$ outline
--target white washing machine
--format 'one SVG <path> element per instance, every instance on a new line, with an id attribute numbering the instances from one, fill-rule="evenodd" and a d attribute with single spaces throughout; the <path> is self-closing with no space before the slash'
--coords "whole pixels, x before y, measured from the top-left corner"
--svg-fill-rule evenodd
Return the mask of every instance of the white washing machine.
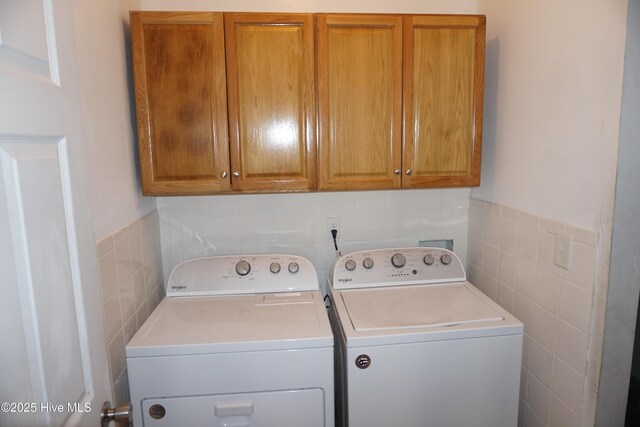
<path id="1" fill-rule="evenodd" d="M 353 427 L 515 427 L 517 423 L 523 332 L 523 324 L 466 281 L 464 269 L 458 257 L 452 251 L 436 248 L 403 248 L 362 251 L 343 256 L 337 260 L 330 274 L 330 290 L 333 304 L 330 314 L 336 340 L 337 425 Z"/>
<path id="2" fill-rule="evenodd" d="M 135 427 L 189 427 L 210 426 L 297 427 L 303 426 L 334 427 L 333 336 L 314 267 L 306 258 L 288 255 L 246 255 L 213 257 L 190 260 L 176 266 L 169 279 L 167 295 L 126 347 L 126 359 Z"/>

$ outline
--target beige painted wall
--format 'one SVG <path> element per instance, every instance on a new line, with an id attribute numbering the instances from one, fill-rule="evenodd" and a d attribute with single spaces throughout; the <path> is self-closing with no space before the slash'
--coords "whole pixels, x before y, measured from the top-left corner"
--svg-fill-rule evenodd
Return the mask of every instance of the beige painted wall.
<path id="1" fill-rule="evenodd" d="M 482 185 L 471 193 L 473 197 L 511 207 L 557 221 L 597 230 L 599 235 L 590 332 L 587 380 L 584 389 L 584 426 L 593 426 L 602 352 L 603 331 L 608 281 L 612 219 L 620 119 L 626 24 L 627 0 L 542 2 L 538 1 L 478 0 L 478 12 L 487 15 L 487 68 L 485 86 L 485 105 Z"/>
<path id="2" fill-rule="evenodd" d="M 128 11 L 139 7 L 139 1 L 133 0 L 103 1 L 90 1 L 78 0 L 74 3 L 76 31 L 76 50 L 78 58 L 80 89 L 86 140 L 85 144 L 89 195 L 94 223 L 94 230 L 97 240 L 134 222 L 155 209 L 155 198 L 143 197 L 140 190 L 137 167 L 137 148 L 134 142 L 134 128 L 135 124 L 130 95 L 131 76 L 128 64 L 130 60 L 128 41 L 124 36 L 128 31 Z"/>

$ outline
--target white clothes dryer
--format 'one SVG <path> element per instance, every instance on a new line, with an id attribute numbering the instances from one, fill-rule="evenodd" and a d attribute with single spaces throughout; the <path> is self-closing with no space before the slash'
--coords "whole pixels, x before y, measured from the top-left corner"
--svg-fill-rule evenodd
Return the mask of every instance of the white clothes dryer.
<path id="1" fill-rule="evenodd" d="M 332 301 L 330 316 L 336 340 L 337 425 L 353 427 L 515 427 L 517 423 L 523 332 L 523 324 L 465 280 L 464 268 L 456 254 L 444 249 L 423 247 L 361 251 L 343 256 L 337 260 L 330 274 L 329 282 Z"/>
<path id="2" fill-rule="evenodd" d="M 176 267 L 169 278 L 167 295 L 125 348 L 132 406 L 134 427 L 189 427 L 210 426 L 297 427 L 303 426 L 334 427 L 333 337 L 314 266 L 304 257 L 286 255 L 246 255 L 210 257 L 186 261 Z"/>

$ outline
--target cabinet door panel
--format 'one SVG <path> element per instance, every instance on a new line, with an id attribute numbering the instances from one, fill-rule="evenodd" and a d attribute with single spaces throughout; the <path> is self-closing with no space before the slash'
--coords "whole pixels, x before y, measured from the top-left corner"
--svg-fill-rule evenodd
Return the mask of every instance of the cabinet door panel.
<path id="1" fill-rule="evenodd" d="M 152 195 L 175 194 L 201 194 L 227 190 L 229 186 L 229 177 L 222 178 L 223 172 L 228 171 L 228 153 L 223 21 L 222 14 L 204 13 L 181 14 L 174 13 L 132 12 L 131 20 L 139 146 L 143 193 Z"/>
<path id="2" fill-rule="evenodd" d="M 480 175 L 484 63 L 485 24 L 484 17 L 468 16 L 412 16 L 405 19 L 405 67 L 404 94 L 405 134 L 403 160 L 406 169 L 412 169 L 412 175 L 403 175 L 403 186 L 410 187 L 464 186 L 479 185 Z"/>
<path id="3" fill-rule="evenodd" d="M 319 102 L 319 189 L 346 189 L 395 188 L 400 186 L 400 176 L 393 171 L 400 168 L 401 154 L 401 140 L 402 18 L 395 16 L 373 15 L 318 15 L 317 19 Z"/>
<path id="4" fill-rule="evenodd" d="M 313 65 L 314 56 L 313 25 L 313 14 L 255 14 L 235 13 L 225 14 L 232 169 L 235 173 L 231 183 L 234 190 L 247 191 L 287 190 L 295 191 L 315 188 L 315 91 Z"/>

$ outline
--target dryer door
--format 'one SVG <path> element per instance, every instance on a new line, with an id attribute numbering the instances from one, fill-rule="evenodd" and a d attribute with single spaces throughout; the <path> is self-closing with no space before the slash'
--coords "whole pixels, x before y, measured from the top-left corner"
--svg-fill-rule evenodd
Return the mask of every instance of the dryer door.
<path id="1" fill-rule="evenodd" d="M 145 427 L 215 427 L 271 427 L 275 426 L 284 427 L 324 427 L 324 393 L 319 388 L 287 391 L 184 397 L 175 397 L 147 399 L 142 402 L 143 423 Z"/>

